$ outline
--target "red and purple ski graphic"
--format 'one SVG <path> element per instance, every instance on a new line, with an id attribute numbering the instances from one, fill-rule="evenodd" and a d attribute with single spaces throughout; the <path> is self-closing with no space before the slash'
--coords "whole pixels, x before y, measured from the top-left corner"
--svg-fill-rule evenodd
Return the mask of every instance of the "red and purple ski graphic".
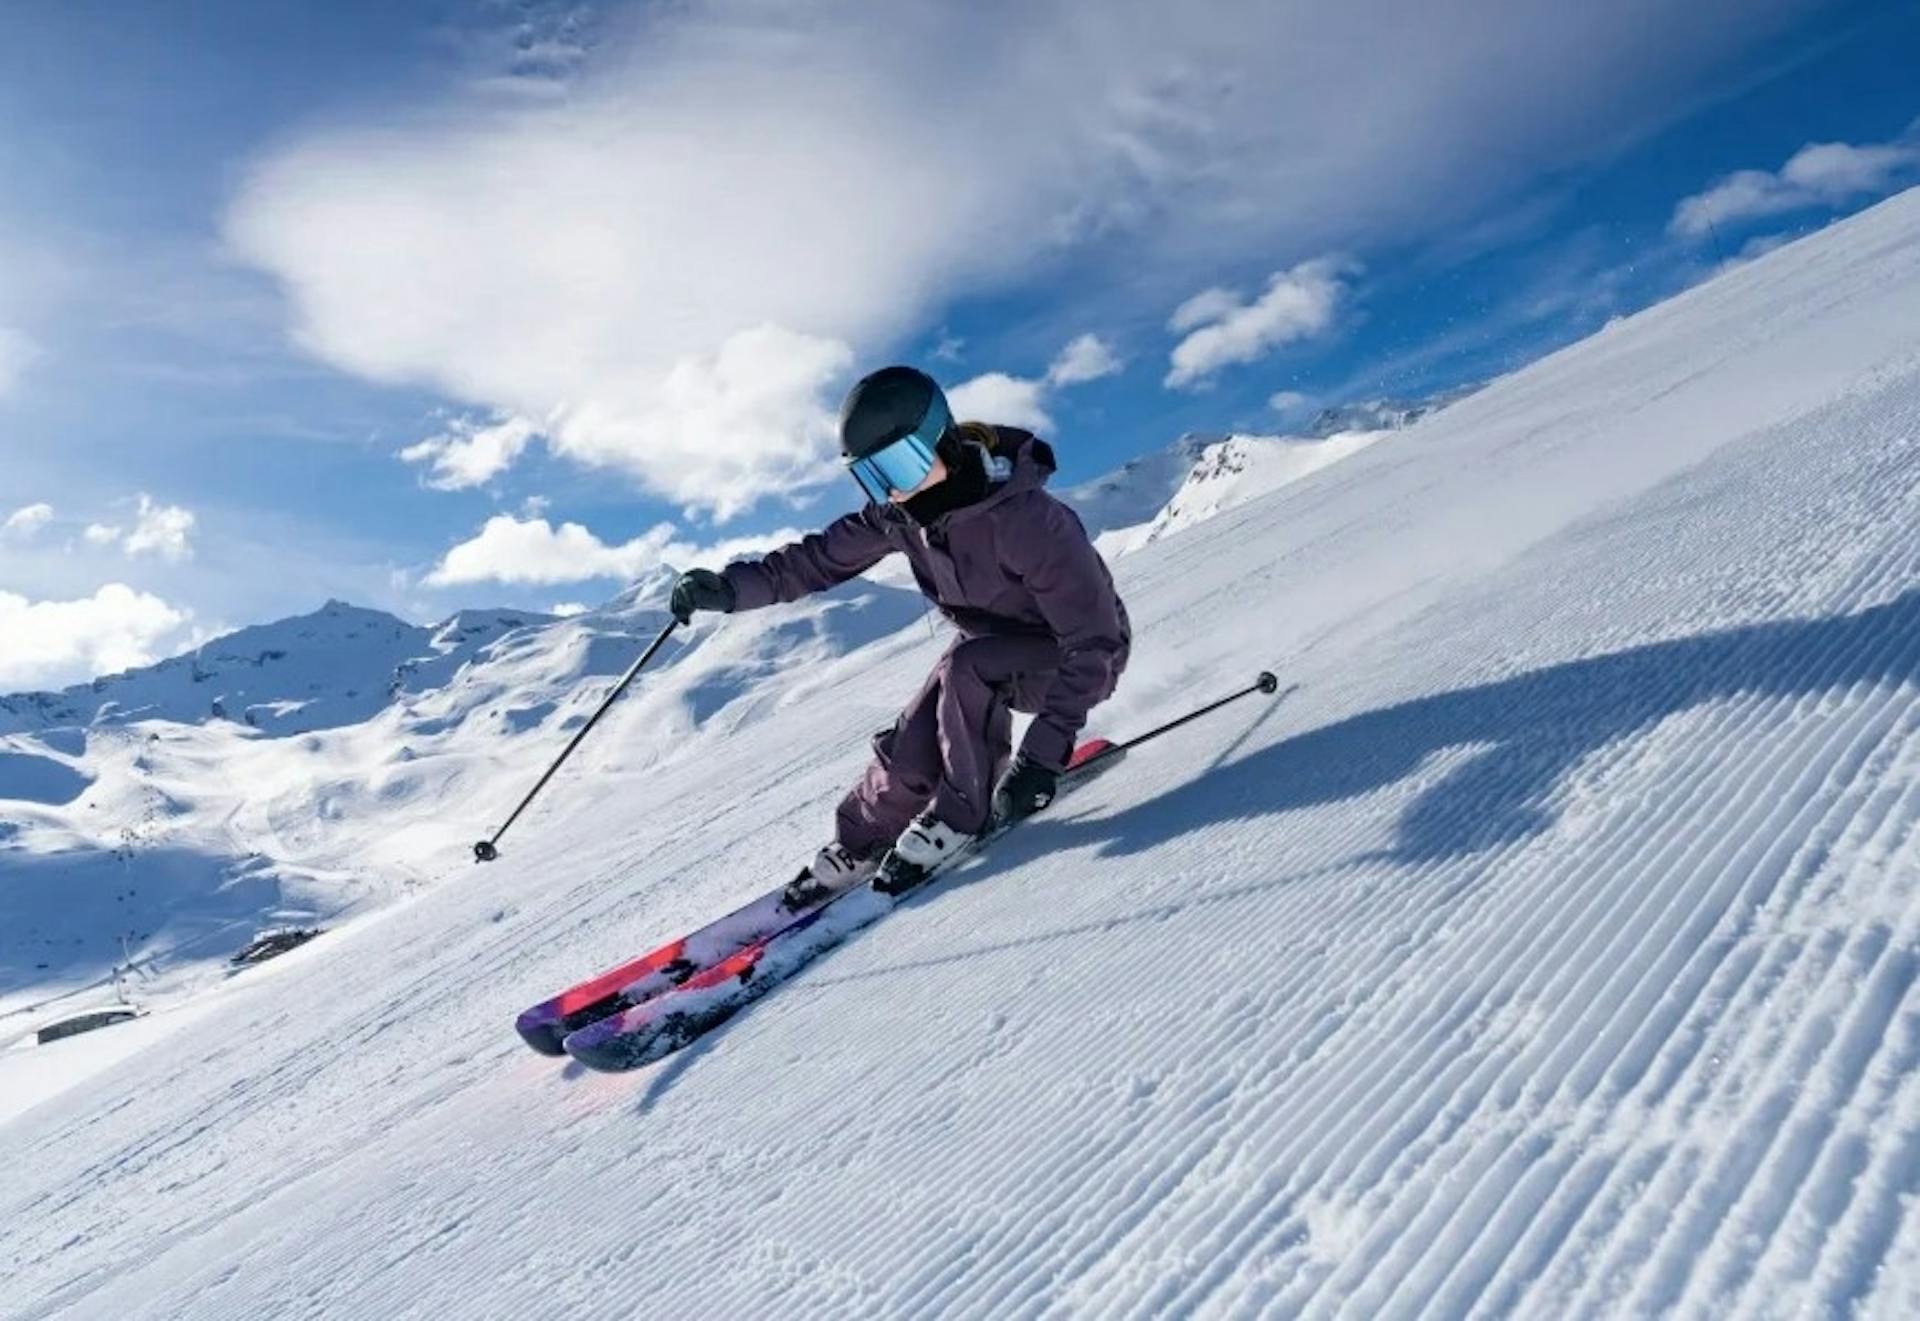
<path id="1" fill-rule="evenodd" d="M 784 906 L 784 884 L 762 895 L 712 923 L 572 987 L 523 1011 L 516 1020 L 516 1029 L 529 1046 L 541 1054 L 563 1056 L 563 1042 L 568 1033 L 683 984 L 700 971 L 779 930 L 817 904 L 797 910 Z"/>
<path id="2" fill-rule="evenodd" d="M 520 1013 L 515 1028 L 530 1047 L 543 1055 L 562 1056 L 567 1036 L 591 1024 L 613 1017 L 671 991 L 697 989 L 714 984 L 701 975 L 722 965 L 730 969 L 720 980 L 737 975 L 741 966 L 751 969 L 763 955 L 755 953 L 772 937 L 819 910 L 828 900 L 794 909 L 783 904 L 784 884 L 762 895 L 712 923 L 572 987 Z M 1093 739 L 1076 747 L 1063 784 L 1084 781 L 1088 763 L 1099 757 L 1102 769 L 1116 760 L 1109 740 Z"/>
<path id="3" fill-rule="evenodd" d="M 668 988 L 644 999 L 630 997 L 628 1003 L 577 1028 L 563 1038 L 564 1052 L 597 1071 L 624 1071 L 643 1066 L 677 1050 L 723 1022 L 824 952 L 891 911 L 897 901 L 863 884 L 789 918 L 788 922 Z M 1079 787 L 1119 762 L 1121 756 L 1107 740 L 1094 740 L 1077 747 L 1061 780 L 1061 793 Z M 1005 832 L 1000 829 L 973 842 L 941 869 L 947 871 Z"/>

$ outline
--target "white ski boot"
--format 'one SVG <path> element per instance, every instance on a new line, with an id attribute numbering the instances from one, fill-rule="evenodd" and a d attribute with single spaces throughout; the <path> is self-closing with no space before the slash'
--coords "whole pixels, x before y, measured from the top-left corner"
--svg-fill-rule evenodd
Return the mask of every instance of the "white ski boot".
<path id="1" fill-rule="evenodd" d="M 889 895 L 900 895 L 924 883 L 940 868 L 964 852 L 973 837 L 952 828 L 928 812 L 917 817 L 902 833 L 894 845 L 880 862 L 873 883 L 876 890 Z"/>
<path id="2" fill-rule="evenodd" d="M 812 863 L 802 869 L 784 890 L 782 902 L 786 908 L 797 911 L 814 905 L 856 886 L 874 876 L 880 864 L 878 859 L 857 859 L 835 840 L 821 848 Z"/>

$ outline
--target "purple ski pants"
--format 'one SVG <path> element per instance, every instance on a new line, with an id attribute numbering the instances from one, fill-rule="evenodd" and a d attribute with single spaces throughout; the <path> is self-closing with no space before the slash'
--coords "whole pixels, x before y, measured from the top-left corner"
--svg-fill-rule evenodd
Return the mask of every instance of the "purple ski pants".
<path id="1" fill-rule="evenodd" d="M 989 635 L 963 639 L 946 652 L 893 726 L 873 738 L 874 760 L 837 809 L 836 832 L 839 842 L 856 856 L 873 857 L 887 849 L 917 814 L 930 805 L 938 819 L 967 834 L 979 833 L 987 823 L 993 789 L 1010 759 L 1012 711 L 1036 711 L 1053 679 L 1060 653 L 1056 642 L 1042 637 Z"/>

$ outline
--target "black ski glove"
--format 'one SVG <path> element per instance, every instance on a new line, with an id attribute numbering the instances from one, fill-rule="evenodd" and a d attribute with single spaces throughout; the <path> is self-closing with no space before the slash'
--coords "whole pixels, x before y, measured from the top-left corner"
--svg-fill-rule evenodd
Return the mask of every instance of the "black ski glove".
<path id="1" fill-rule="evenodd" d="M 670 610 L 680 625 L 688 624 L 695 612 L 703 610 L 729 613 L 734 609 L 736 598 L 732 585 L 719 574 L 706 569 L 696 568 L 682 573 L 676 582 L 671 595 Z"/>
<path id="2" fill-rule="evenodd" d="M 1000 782 L 993 799 L 992 816 L 996 824 L 1012 824 L 1044 809 L 1053 801 L 1057 790 L 1058 772 L 1028 758 L 1025 753 L 1019 753 Z"/>

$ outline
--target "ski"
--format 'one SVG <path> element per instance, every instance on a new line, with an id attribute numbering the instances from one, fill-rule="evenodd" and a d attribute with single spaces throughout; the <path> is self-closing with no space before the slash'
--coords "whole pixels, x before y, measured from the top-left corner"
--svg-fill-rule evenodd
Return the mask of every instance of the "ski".
<path id="1" fill-rule="evenodd" d="M 855 932 L 877 921 L 907 896 L 884 895 L 868 881 L 795 916 L 780 929 L 742 947 L 673 988 L 581 1027 L 564 1037 L 565 1052 L 595 1071 L 619 1072 L 641 1067 L 673 1053 L 722 1023 Z M 1102 739 L 1077 747 L 1059 783 L 1060 798 L 1118 764 L 1125 751 Z M 1013 828 L 1007 825 L 976 838 L 907 895 L 923 890 Z"/>
<path id="2" fill-rule="evenodd" d="M 521 1015 L 521 1034 L 537 1050 L 553 1054 L 556 1040 L 561 1051 L 600 1071 L 621 1071 L 639 1067 L 670 1054 L 721 1023 L 825 951 L 892 910 L 900 897 L 885 895 L 868 882 L 795 911 L 780 904 L 784 886 L 691 935 L 582 984 Z M 1059 797 L 1114 767 L 1131 750 L 1255 692 L 1286 699 L 1299 685 L 1282 690 L 1274 674 L 1261 672 L 1254 683 L 1118 744 L 1099 738 L 1076 747 L 1059 781 Z M 1005 833 L 1011 826 L 993 829 L 970 843 L 916 889 L 931 883 Z"/>
<path id="3" fill-rule="evenodd" d="M 665 1057 L 719 1025 L 819 955 L 892 910 L 897 901 L 866 883 L 840 894 L 798 918 L 777 933 L 749 945 L 690 978 L 678 988 L 581 1027 L 564 1038 L 564 1051 L 589 1068 L 610 1073 L 635 1069 Z"/>
<path id="4" fill-rule="evenodd" d="M 819 904 L 793 909 L 784 905 L 784 883 L 709 924 L 583 982 L 523 1011 L 515 1021 L 518 1033 L 535 1052 L 556 1057 L 564 1055 L 563 1042 L 568 1033 L 681 985 L 701 970 L 778 931 Z"/>
<path id="5" fill-rule="evenodd" d="M 711 923 L 604 972 L 520 1012 L 514 1023 L 522 1041 L 542 1054 L 561 1057 L 568 1034 L 692 983 L 702 973 L 743 950 L 749 950 L 845 895 L 826 895 L 798 907 L 784 903 L 785 882 Z M 1100 757 L 1100 771 L 1116 760 L 1107 739 L 1091 739 L 1075 748 L 1061 787 L 1084 780 L 1086 764 Z"/>
<path id="6" fill-rule="evenodd" d="M 570 1033 L 639 1005 L 677 988 L 690 987 L 697 975 L 755 946 L 812 914 L 837 896 L 824 896 L 810 904 L 790 908 L 784 901 L 785 882 L 711 923 L 574 986 L 521 1012 L 514 1024 L 520 1036 L 535 1052 L 556 1057 L 565 1054 L 564 1041 Z M 1097 758 L 1103 771 L 1114 759 L 1110 742 L 1096 738 L 1076 747 L 1061 786 L 1086 778 L 1082 769 Z"/>

